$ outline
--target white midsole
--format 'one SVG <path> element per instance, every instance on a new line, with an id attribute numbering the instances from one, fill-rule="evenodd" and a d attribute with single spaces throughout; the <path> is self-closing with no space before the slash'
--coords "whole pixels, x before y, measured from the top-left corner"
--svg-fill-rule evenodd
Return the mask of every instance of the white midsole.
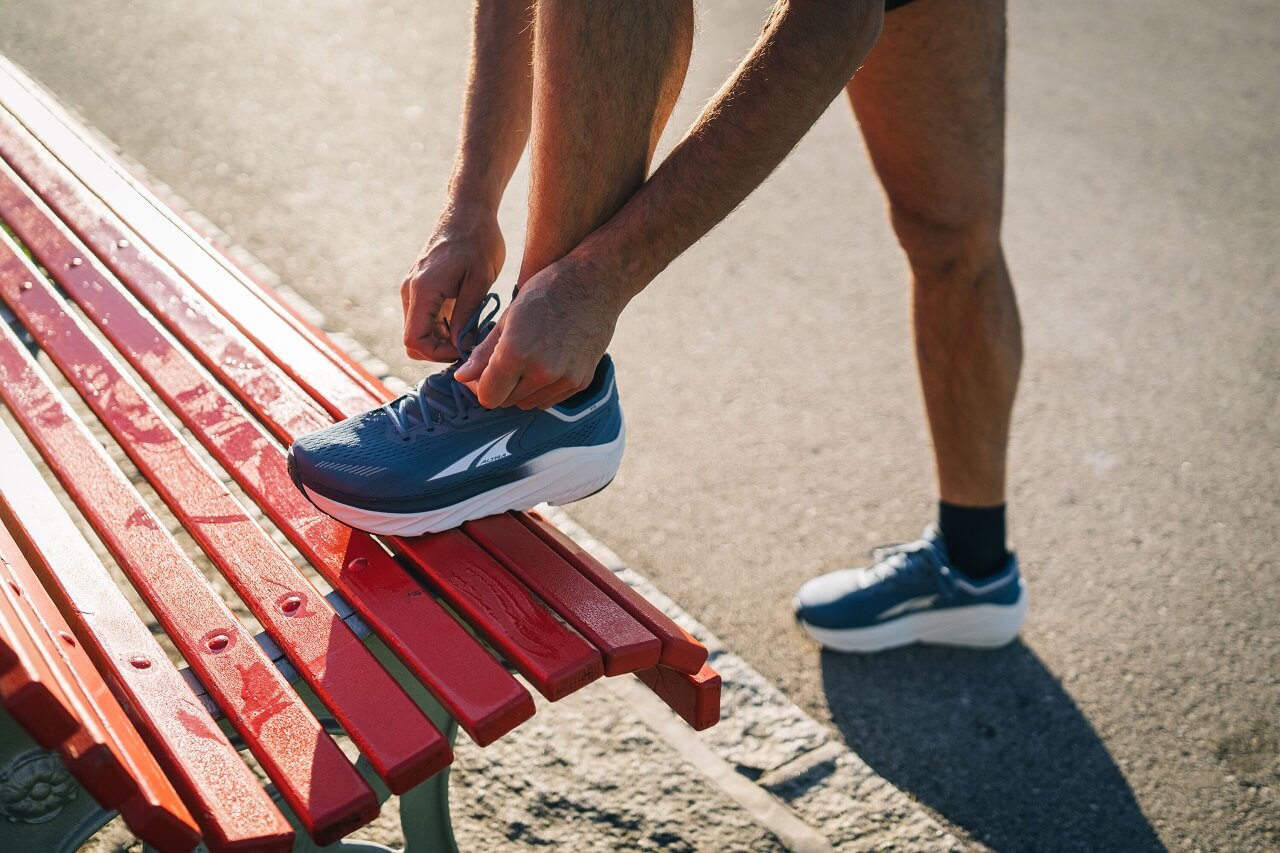
<path id="1" fill-rule="evenodd" d="M 625 422 L 615 440 L 603 445 L 557 449 L 542 455 L 532 462 L 533 472 L 520 480 L 500 486 L 448 507 L 423 512 L 403 513 L 378 512 L 347 505 L 326 497 L 304 486 L 308 498 L 323 512 L 353 528 L 380 535 L 411 536 L 452 529 L 469 520 L 514 510 L 527 510 L 543 502 L 555 505 L 567 504 L 585 497 L 604 487 L 611 481 L 619 468 L 625 446 Z"/>
<path id="2" fill-rule="evenodd" d="M 869 653 L 916 643 L 982 648 L 995 648 L 1008 644 L 1016 637 L 1025 619 L 1028 607 L 1028 599 L 1025 587 L 1021 587 L 1017 601 L 1008 605 L 985 604 L 943 609 L 912 614 L 880 625 L 849 629 L 822 628 L 800 620 L 801 626 L 814 640 L 835 651 Z"/>

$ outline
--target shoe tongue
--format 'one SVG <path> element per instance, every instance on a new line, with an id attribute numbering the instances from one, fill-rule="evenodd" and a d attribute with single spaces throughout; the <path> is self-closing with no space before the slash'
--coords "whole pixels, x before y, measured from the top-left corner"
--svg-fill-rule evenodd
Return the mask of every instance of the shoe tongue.
<path id="1" fill-rule="evenodd" d="M 430 420 L 441 421 L 440 412 L 420 401 L 419 396 L 426 397 L 443 404 L 451 411 L 456 409 L 457 403 L 452 392 L 453 378 L 452 373 L 462 362 L 455 362 L 451 367 L 425 377 L 415 390 L 399 398 L 392 404 L 400 415 L 411 427 L 421 426 Z"/>

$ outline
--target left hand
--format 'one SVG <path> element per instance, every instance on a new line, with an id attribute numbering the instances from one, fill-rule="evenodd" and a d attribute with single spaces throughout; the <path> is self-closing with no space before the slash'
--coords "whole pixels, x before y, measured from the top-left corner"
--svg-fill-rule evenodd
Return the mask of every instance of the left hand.
<path id="1" fill-rule="evenodd" d="M 588 386 L 612 338 L 623 303 L 618 289 L 601 277 L 599 269 L 571 255 L 557 261 L 526 281 L 495 327 L 456 372 L 454 377 L 468 387 L 486 409 L 515 406 L 526 410 L 551 407 Z"/>

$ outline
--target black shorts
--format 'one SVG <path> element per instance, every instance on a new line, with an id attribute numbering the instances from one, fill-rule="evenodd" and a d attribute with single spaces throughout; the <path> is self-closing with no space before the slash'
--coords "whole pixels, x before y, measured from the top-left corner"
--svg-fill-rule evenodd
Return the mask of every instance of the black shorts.
<path id="1" fill-rule="evenodd" d="M 912 2 L 912 0 L 886 0 L 885 5 L 885 11 L 888 12 Z"/>

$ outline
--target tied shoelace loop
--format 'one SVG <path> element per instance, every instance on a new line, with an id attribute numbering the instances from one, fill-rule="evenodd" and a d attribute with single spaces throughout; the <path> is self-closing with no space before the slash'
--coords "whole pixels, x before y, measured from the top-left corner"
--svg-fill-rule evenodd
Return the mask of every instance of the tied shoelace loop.
<path id="1" fill-rule="evenodd" d="M 461 356 L 446 369 L 426 377 L 409 393 L 383 406 L 397 435 L 407 440 L 413 428 L 425 424 L 429 432 L 443 419 L 467 419 L 470 409 L 481 408 L 473 392 L 455 378 L 454 374 L 467 360 L 473 351 L 493 328 L 495 319 L 500 307 L 500 297 L 489 292 L 454 340 Z"/>

